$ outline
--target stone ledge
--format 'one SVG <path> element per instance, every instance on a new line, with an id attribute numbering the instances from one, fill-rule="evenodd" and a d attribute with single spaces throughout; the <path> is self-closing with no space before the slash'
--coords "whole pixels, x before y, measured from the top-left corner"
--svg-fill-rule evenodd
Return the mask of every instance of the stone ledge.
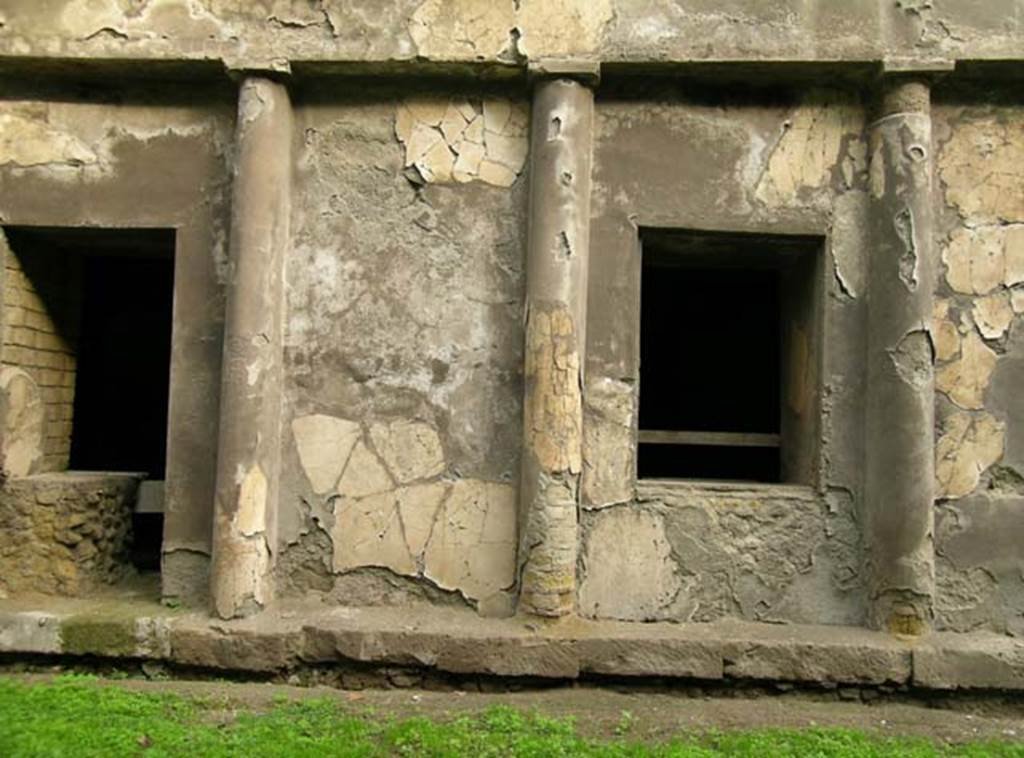
<path id="1" fill-rule="evenodd" d="M 121 603 L 0 601 L 0 653 L 151 658 L 181 665 L 260 673 L 285 671 L 303 666 L 342 663 L 427 668 L 443 673 L 572 679 L 587 675 L 842 684 L 909 685 L 930 689 L 975 688 L 1024 690 L 1024 642 L 991 634 L 936 633 L 917 641 L 905 641 L 860 628 L 801 625 L 772 625 L 732 621 L 706 624 L 634 623 L 572 619 L 547 621 L 530 618 L 487 619 L 467 610 L 447 608 L 331 608 L 310 604 L 284 604 L 255 618 L 223 623 L 204 614 L 171 611 L 151 602 Z"/>

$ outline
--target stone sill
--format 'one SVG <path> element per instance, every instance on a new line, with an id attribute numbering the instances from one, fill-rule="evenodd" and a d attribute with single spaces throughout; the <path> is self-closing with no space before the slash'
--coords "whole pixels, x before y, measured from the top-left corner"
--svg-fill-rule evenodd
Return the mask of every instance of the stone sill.
<path id="1" fill-rule="evenodd" d="M 504 677 L 542 677 L 571 680 L 585 676 L 666 677 L 715 681 L 744 680 L 911 686 L 938 689 L 969 688 L 1024 690 L 1024 641 L 988 633 L 936 633 L 910 641 L 859 628 L 804 625 L 777 625 L 727 621 L 706 624 L 636 623 L 579 619 L 546 620 L 529 617 L 488 620 L 468 609 L 413 606 L 398 608 L 329 607 L 315 602 L 284 602 L 252 619 L 226 622 L 198 613 L 168 610 L 152 600 L 99 598 L 95 600 L 25 599 L 0 600 L 0 654 L 82 655 L 160 660 L 179 665 L 252 672 L 282 672 L 308 665 L 352 663 L 415 667 L 457 674 L 480 674 Z"/>
<path id="2" fill-rule="evenodd" d="M 807 485 L 717 480 L 663 479 L 638 479 L 636 483 L 636 492 L 639 500 L 654 500 L 667 497 L 672 498 L 684 497 L 688 495 L 706 497 L 724 496 L 728 497 L 751 498 L 788 499 L 806 501 L 814 501 L 819 499 L 819 495 L 813 487 Z"/>

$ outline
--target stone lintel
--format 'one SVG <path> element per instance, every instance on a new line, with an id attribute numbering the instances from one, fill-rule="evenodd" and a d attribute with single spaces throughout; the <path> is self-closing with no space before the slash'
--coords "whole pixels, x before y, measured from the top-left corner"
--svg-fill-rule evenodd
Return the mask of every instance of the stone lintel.
<path id="1" fill-rule="evenodd" d="M 953 72 L 956 67 L 956 61 L 952 59 L 942 58 L 927 59 L 916 57 L 905 58 L 901 57 L 887 57 L 882 60 L 879 67 L 881 76 L 910 76 L 933 77 L 945 75 Z"/>
<path id="2" fill-rule="evenodd" d="M 250 77 L 261 77 L 273 81 L 284 82 L 290 79 L 292 75 L 291 61 L 286 58 L 276 58 L 254 59 L 243 57 L 224 56 L 222 60 L 225 71 L 230 78 L 239 83 Z"/>

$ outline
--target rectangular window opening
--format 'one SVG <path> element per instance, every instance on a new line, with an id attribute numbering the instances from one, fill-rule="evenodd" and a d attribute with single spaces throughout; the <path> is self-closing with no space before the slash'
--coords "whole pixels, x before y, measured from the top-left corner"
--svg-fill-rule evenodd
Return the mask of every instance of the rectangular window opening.
<path id="1" fill-rule="evenodd" d="M 821 238 L 807 236 L 738 234 L 717 232 L 645 229 L 641 235 L 640 382 L 637 475 L 639 479 L 678 479 L 778 483 L 809 483 L 813 475 L 817 418 L 817 373 L 815 357 L 819 323 L 817 261 Z"/>
<path id="2" fill-rule="evenodd" d="M 139 505 L 133 515 L 132 562 L 139 571 L 159 570 L 163 522 L 162 499 L 166 458 L 174 269 L 175 233 L 167 229 L 128 229 L 4 227 L 11 255 L 7 265 L 4 306 L 7 329 L 4 363 L 28 370 L 40 386 L 46 417 L 43 471 L 139 472 L 147 475 Z"/>

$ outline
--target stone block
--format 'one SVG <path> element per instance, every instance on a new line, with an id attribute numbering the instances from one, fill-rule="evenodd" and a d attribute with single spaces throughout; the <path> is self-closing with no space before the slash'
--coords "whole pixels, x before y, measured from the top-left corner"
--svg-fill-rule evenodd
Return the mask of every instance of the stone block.
<path id="1" fill-rule="evenodd" d="M 984 633 L 959 634 L 943 633 L 933 635 L 913 650 L 913 685 L 935 689 L 976 688 L 1018 690 L 1024 688 L 1024 641 L 994 634 Z"/>

